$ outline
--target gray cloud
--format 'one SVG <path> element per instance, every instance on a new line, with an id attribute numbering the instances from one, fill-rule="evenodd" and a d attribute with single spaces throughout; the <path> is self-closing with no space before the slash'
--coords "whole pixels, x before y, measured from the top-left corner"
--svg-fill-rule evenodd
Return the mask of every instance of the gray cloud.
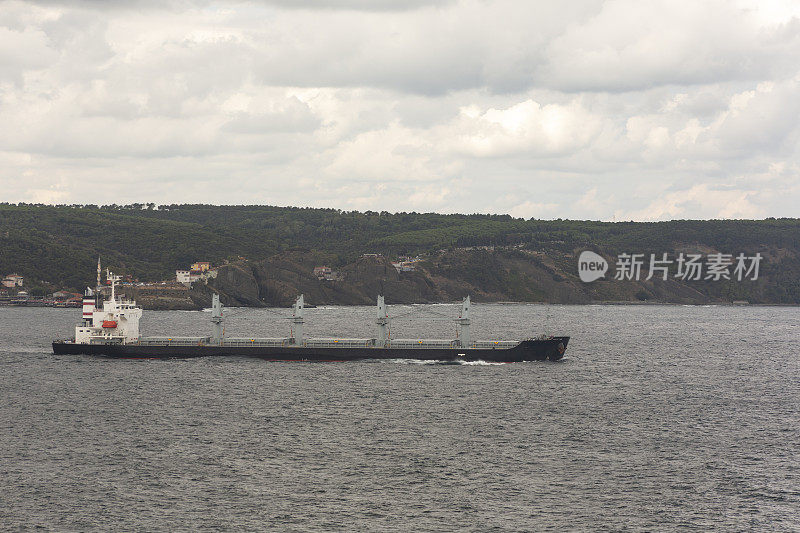
<path id="1" fill-rule="evenodd" d="M 255 0 L 253 3 L 295 10 L 342 10 L 365 11 L 405 11 L 428 7 L 441 7 L 454 2 L 456 0 Z M 234 0 L 228 0 L 217 2 L 209 0 L 60 0 L 36 0 L 28 2 L 32 4 L 58 6 L 77 6 L 86 8 L 107 10 L 116 9 L 128 10 L 145 8 L 178 10 L 182 9 L 203 8 L 211 6 L 219 6 L 223 8 L 236 8 L 249 2 Z"/>
<path id="2" fill-rule="evenodd" d="M 417 9 L 423 7 L 439 7 L 451 4 L 454 0 L 261 0 L 265 3 L 290 9 L 323 10 L 345 10 L 368 11 L 403 11 Z"/>
<path id="3" fill-rule="evenodd" d="M 0 179 L 7 201 L 74 201 L 257 202 L 365 209 L 507 212 L 520 216 L 626 219 L 800 215 L 800 98 L 800 21 L 797 7 L 711 3 L 693 5 L 645 4 L 624 0 L 574 2 L 564 5 L 506 0 L 335 2 L 151 2 L 7 2 L 0 4 Z M 103 187 L 111 175 L 117 187 Z"/>

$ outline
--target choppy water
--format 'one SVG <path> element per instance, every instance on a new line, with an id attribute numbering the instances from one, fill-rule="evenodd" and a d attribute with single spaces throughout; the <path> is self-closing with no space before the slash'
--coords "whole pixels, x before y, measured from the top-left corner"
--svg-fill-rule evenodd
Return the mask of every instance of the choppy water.
<path id="1" fill-rule="evenodd" d="M 425 365 L 406 362 L 282 363 L 220 358 L 166 361 L 137 361 L 51 355 L 48 342 L 68 335 L 81 310 L 0 308 L 0 529 L 127 530 L 262 529 L 306 531 L 450 531 L 726 529 L 730 530 L 800 530 L 800 309 L 744 307 L 474 305 L 474 337 L 523 337 L 542 332 L 572 335 L 566 358 L 560 363 L 541 362 L 504 365 Z M 372 308 L 326 308 L 308 310 L 308 335 L 368 336 Z M 142 327 L 145 334 L 208 334 L 208 312 L 146 312 Z M 289 324 L 267 309 L 231 311 L 227 335 L 274 335 L 286 333 Z M 451 336 L 455 327 L 442 319 L 425 323 L 397 320 L 392 336 Z M 444 305 L 422 308 L 451 316 L 456 310 Z M 398 316 L 412 307 L 390 308 Z"/>

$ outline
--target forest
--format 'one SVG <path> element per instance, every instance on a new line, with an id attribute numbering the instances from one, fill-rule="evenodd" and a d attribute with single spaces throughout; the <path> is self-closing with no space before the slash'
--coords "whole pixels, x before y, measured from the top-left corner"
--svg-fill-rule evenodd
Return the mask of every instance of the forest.
<path id="1" fill-rule="evenodd" d="M 800 302 L 798 255 L 800 251 L 800 219 L 734 220 L 683 220 L 660 222 L 600 222 L 596 221 L 519 219 L 508 215 L 364 212 L 330 209 L 263 206 L 166 205 L 144 204 L 118 205 L 52 205 L 0 203 L 0 274 L 20 273 L 30 287 L 82 288 L 92 282 L 98 255 L 105 264 L 144 282 L 174 278 L 174 271 L 201 259 L 216 264 L 239 260 L 260 261 L 291 250 L 318 252 L 334 267 L 350 263 L 364 253 L 378 253 L 387 256 L 429 254 L 444 250 L 490 247 L 545 252 L 562 258 L 578 250 L 589 249 L 611 256 L 624 252 L 651 253 L 671 252 L 684 246 L 730 253 L 766 251 L 782 259 L 781 268 L 771 271 L 776 301 Z"/>

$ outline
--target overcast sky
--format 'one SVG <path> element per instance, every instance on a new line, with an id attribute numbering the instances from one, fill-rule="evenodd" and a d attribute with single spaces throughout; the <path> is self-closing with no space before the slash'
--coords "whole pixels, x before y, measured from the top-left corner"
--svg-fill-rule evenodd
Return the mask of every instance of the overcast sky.
<path id="1" fill-rule="evenodd" d="M 800 216 L 800 1 L 709 2 L 434 0 L 268 0 L 249 2 L 84 0 L 0 3 L 0 201 L 57 203 L 201 203 L 295 205 L 365 210 L 509 213 L 517 217 L 634 220 Z"/>

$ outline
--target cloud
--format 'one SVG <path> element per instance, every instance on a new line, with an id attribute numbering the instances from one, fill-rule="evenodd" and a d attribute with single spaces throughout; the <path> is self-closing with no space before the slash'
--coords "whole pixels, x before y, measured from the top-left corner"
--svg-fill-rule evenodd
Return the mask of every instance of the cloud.
<path id="1" fill-rule="evenodd" d="M 554 154 L 577 150 L 586 145 L 600 130 L 601 120 L 574 100 L 567 105 L 551 104 L 543 106 L 535 101 L 529 99 L 504 109 L 491 108 L 483 111 L 474 106 L 462 108 L 460 120 L 454 125 L 454 134 L 460 138 L 459 148 L 470 155 L 495 157 L 517 152 Z"/>
<path id="2" fill-rule="evenodd" d="M 340 179 L 394 181 L 434 181 L 453 176 L 458 170 L 458 165 L 440 157 L 437 147 L 431 145 L 426 138 L 428 134 L 405 128 L 396 123 L 382 129 L 361 133 L 351 140 L 339 143 L 332 151 L 332 160 L 325 170 L 326 174 Z"/>
<path id="3" fill-rule="evenodd" d="M 555 203 L 533 202 L 535 201 L 527 200 L 509 209 L 509 214 L 514 217 L 521 218 L 547 218 L 551 217 L 557 212 L 559 205 Z"/>
<path id="4" fill-rule="evenodd" d="M 403 11 L 417 9 L 423 7 L 438 7 L 451 3 L 451 0 L 264 0 L 264 3 L 291 9 L 322 10 L 343 10 L 366 11 Z"/>
<path id="5" fill-rule="evenodd" d="M 288 97 L 283 101 L 272 99 L 263 110 L 254 110 L 249 107 L 232 112 L 229 122 L 223 125 L 221 131 L 242 134 L 259 134 L 279 132 L 314 132 L 320 125 L 320 120 L 310 109 L 306 104 L 295 98 Z"/>
<path id="6" fill-rule="evenodd" d="M 67 192 L 53 189 L 28 189 L 27 194 L 33 203 L 56 204 L 63 203 L 67 196 Z"/>
<path id="7" fill-rule="evenodd" d="M 5 201 L 123 202 L 134 201 L 268 203 L 401 211 L 504 212 L 523 217 L 625 218 L 800 216 L 800 10 L 796 3 L 714 2 L 683 5 L 612 0 L 588 0 L 563 4 L 506 0 L 248 1 L 26 2 L 15 0 L 0 3 L 0 178 Z"/>
<path id="8" fill-rule="evenodd" d="M 654 220 L 692 218 L 688 213 L 699 213 L 701 218 L 761 218 L 766 214 L 758 207 L 752 203 L 751 198 L 758 193 L 752 190 L 718 189 L 712 189 L 706 184 L 693 186 L 689 189 L 667 193 L 655 200 L 642 211 L 633 211 L 623 215 L 623 219 L 640 220 Z"/>
<path id="9" fill-rule="evenodd" d="M 751 80 L 784 75 L 796 56 L 798 41 L 798 19 L 789 19 L 785 25 L 762 25 L 750 11 L 722 1 L 685 4 L 663 1 L 652 3 L 638 3 L 625 0 L 611 0 L 604 3 L 598 13 L 581 23 L 573 25 L 548 44 L 547 60 L 538 71 L 537 81 L 564 90 L 596 90 L 619 91 L 641 90 L 660 85 L 699 85 L 724 81 Z"/>

